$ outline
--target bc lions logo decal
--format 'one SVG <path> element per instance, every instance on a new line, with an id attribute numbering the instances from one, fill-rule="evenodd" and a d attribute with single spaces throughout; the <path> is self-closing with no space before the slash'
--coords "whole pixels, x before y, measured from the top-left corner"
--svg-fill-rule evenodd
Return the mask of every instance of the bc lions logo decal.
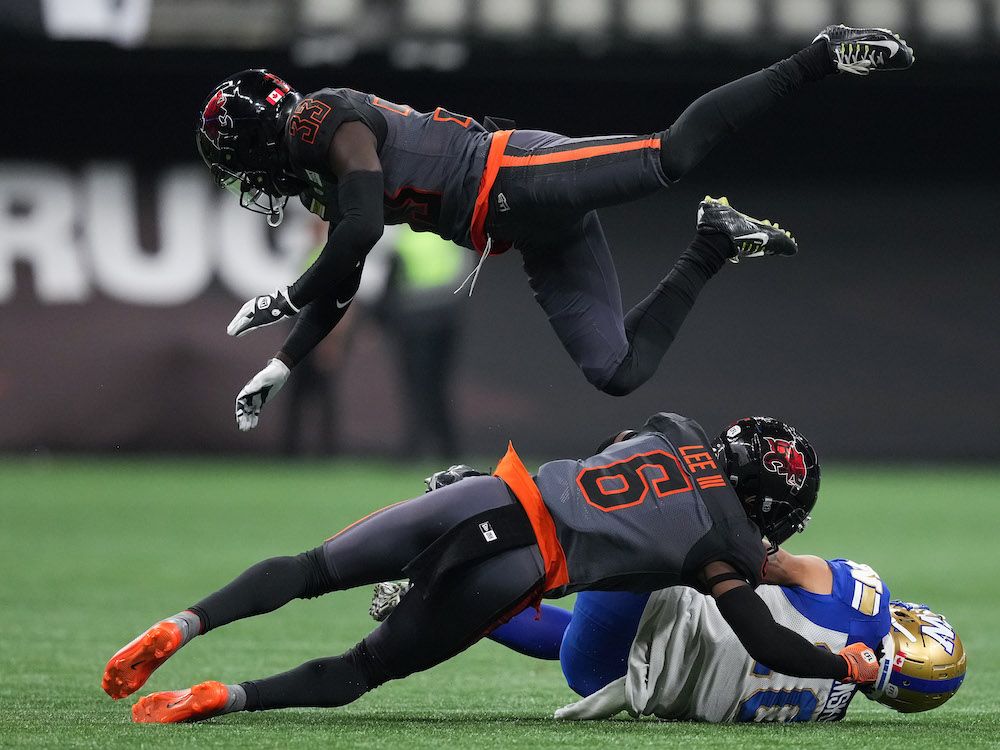
<path id="1" fill-rule="evenodd" d="M 769 447 L 762 460 L 763 465 L 767 470 L 785 477 L 787 484 L 796 490 L 801 490 L 807 477 L 807 470 L 803 455 L 795 446 L 793 442 L 779 438 L 765 437 Z"/>
<path id="2" fill-rule="evenodd" d="M 224 129 L 233 127 L 233 121 L 226 108 L 228 97 L 224 87 L 218 91 L 208 102 L 202 115 L 202 131 L 205 135 L 216 147 L 220 146 L 219 139 Z"/>

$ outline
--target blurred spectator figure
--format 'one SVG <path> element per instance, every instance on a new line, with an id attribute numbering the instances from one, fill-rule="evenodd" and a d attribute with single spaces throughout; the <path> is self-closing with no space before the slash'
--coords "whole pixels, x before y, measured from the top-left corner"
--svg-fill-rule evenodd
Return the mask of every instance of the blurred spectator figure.
<path id="1" fill-rule="evenodd" d="M 457 308 L 466 297 L 454 293 L 472 267 L 471 254 L 466 250 L 429 232 L 415 232 L 405 225 L 386 227 L 383 237 L 369 255 L 358 298 L 371 304 L 377 317 L 384 325 L 396 349 L 406 406 L 406 431 L 401 450 L 410 457 L 425 456 L 452 458 L 457 455 L 453 401 L 449 395 L 461 322 Z"/>
<path id="2" fill-rule="evenodd" d="M 339 326 L 295 367 L 296 378 L 290 378 L 281 395 L 287 399 L 287 411 L 282 443 L 283 453 L 287 456 L 305 455 L 311 453 L 309 435 L 315 434 L 317 438 L 315 452 L 322 456 L 335 455 L 339 450 L 337 437 L 338 419 L 337 394 L 338 381 L 348 354 L 357 312 L 349 309 Z"/>
<path id="3" fill-rule="evenodd" d="M 300 456 L 313 452 L 321 456 L 335 455 L 339 449 L 337 436 L 339 416 L 337 401 L 338 382 L 348 355 L 358 313 L 357 309 L 349 309 L 340 323 L 321 343 L 295 367 L 295 377 L 289 379 L 281 395 L 287 402 L 286 420 L 281 442 L 282 452 L 287 456 Z M 327 224 L 315 217 L 311 225 L 315 233 L 316 245 L 303 262 L 303 267 L 308 267 L 318 256 L 326 242 Z M 315 434 L 317 443 L 309 439 Z"/>

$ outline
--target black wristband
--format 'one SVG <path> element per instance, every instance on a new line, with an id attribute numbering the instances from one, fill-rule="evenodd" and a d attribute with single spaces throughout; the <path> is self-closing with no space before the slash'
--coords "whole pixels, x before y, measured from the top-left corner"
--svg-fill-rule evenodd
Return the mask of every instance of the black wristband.
<path id="1" fill-rule="evenodd" d="M 710 592 L 715 585 L 730 580 L 737 580 L 747 583 L 746 577 L 739 573 L 734 571 L 730 571 L 713 576 L 706 581 L 706 589 Z"/>

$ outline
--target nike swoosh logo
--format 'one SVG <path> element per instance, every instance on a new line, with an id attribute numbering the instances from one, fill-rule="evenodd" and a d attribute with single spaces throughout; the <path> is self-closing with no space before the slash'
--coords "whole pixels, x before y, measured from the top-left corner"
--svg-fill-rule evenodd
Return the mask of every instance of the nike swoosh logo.
<path id="1" fill-rule="evenodd" d="M 185 702 L 191 698 L 191 694 L 189 694 L 175 701 L 167 704 L 166 707 L 168 709 L 175 707 Z"/>
<path id="2" fill-rule="evenodd" d="M 738 241 L 747 240 L 759 241 L 763 244 L 767 244 L 769 238 L 765 232 L 755 232 L 733 238 Z"/>
<path id="3" fill-rule="evenodd" d="M 883 47 L 889 50 L 890 57 L 896 54 L 899 50 L 900 46 L 897 42 L 886 40 L 873 40 L 869 41 L 860 42 L 866 45 Z"/>
<path id="4" fill-rule="evenodd" d="M 353 296 L 347 300 L 343 302 L 336 300 L 336 304 L 338 309 L 342 309 L 348 306 L 353 300 L 355 296 Z"/>

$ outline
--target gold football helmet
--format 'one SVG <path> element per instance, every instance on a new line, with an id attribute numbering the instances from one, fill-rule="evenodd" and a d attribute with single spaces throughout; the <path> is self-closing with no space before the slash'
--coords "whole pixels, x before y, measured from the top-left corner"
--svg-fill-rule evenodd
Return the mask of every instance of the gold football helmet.
<path id="1" fill-rule="evenodd" d="M 960 638 L 944 617 L 931 611 L 926 605 L 894 601 L 890 602 L 891 630 L 883 641 L 883 652 L 878 679 L 868 693 L 868 697 L 901 712 L 909 713 L 926 711 L 942 705 L 957 692 L 966 675 L 966 653 Z"/>

